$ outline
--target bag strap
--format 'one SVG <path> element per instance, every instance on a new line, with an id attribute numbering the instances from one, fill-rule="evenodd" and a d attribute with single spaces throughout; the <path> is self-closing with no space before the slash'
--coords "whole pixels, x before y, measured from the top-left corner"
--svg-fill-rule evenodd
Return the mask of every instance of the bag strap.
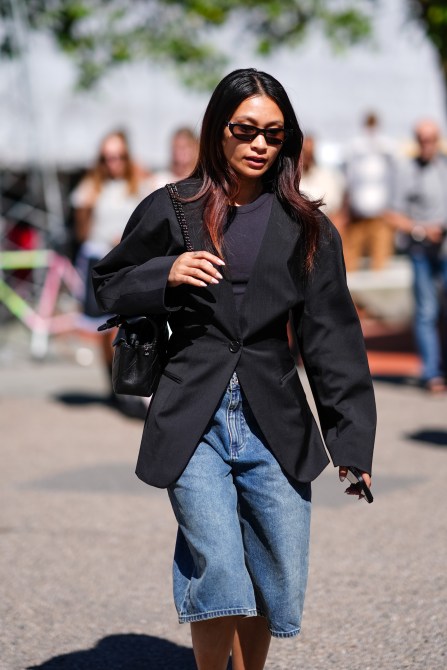
<path id="1" fill-rule="evenodd" d="M 176 184 L 172 183 L 168 183 L 166 187 L 169 193 L 173 206 L 177 219 L 181 229 L 185 245 L 187 251 L 192 251 L 194 250 L 190 239 L 188 227 L 184 211 L 183 205 L 180 199 Z"/>

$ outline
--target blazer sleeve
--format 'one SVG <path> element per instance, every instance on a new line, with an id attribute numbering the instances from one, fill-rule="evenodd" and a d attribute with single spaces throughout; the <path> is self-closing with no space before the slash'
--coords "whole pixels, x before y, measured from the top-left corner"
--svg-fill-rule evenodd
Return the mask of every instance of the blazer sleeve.
<path id="1" fill-rule="evenodd" d="M 172 231 L 177 229 L 169 222 L 175 215 L 166 189 L 160 189 L 143 200 L 132 214 L 125 228 L 121 242 L 93 268 L 92 279 L 98 304 L 107 312 L 122 314 L 128 316 L 143 314 L 164 314 L 179 308 L 169 304 L 169 295 L 176 290 L 167 290 L 167 281 L 172 264 L 182 251 L 181 233 L 177 223 L 179 237 L 174 238 Z"/>
<path id="2" fill-rule="evenodd" d="M 374 394 L 362 332 L 356 310 L 348 290 L 340 236 L 334 226 L 325 218 L 323 222 L 320 242 L 313 270 L 305 282 L 304 302 L 293 311 L 293 320 L 301 353 L 318 412 L 323 437 L 332 459 L 334 466 L 354 466 L 371 474 L 376 424 L 376 412 Z"/>

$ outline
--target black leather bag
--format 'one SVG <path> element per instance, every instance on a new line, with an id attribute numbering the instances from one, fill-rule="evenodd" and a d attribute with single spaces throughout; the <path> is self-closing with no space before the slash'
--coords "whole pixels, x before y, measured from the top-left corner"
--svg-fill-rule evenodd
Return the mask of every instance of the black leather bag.
<path id="1" fill-rule="evenodd" d="M 143 396 L 150 396 L 155 392 L 165 363 L 168 334 L 167 317 L 163 316 L 143 315 L 129 317 L 118 315 L 109 319 L 99 327 L 98 332 L 114 327 L 119 326 L 118 334 L 114 340 L 114 354 L 112 368 L 112 382 L 114 393 L 121 394 Z M 179 224 L 182 230 L 185 246 L 188 252 L 193 250 L 182 205 L 175 184 L 168 184 L 166 187 L 170 195 Z"/>
<path id="2" fill-rule="evenodd" d="M 110 319 L 97 330 L 105 330 L 113 327 L 120 326 L 114 341 L 114 353 L 112 369 L 112 383 L 114 392 L 120 394 L 142 396 L 150 396 L 156 390 L 165 361 L 165 355 L 168 338 L 167 321 L 165 317 L 156 318 L 145 316 L 125 317 L 118 315 Z"/>

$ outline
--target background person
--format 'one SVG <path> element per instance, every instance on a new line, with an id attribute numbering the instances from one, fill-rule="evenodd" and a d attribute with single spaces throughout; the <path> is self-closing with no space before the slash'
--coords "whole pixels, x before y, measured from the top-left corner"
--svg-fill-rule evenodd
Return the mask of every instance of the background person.
<path id="1" fill-rule="evenodd" d="M 190 176 L 195 168 L 197 162 L 199 146 L 197 137 L 193 130 L 187 127 L 181 127 L 175 131 L 171 138 L 170 155 L 170 160 L 168 169 L 155 172 L 151 180 L 151 189 L 156 190 L 168 183 L 177 182 Z"/>
<path id="2" fill-rule="evenodd" d="M 343 245 L 347 271 L 359 270 L 362 255 L 369 257 L 371 269 L 378 270 L 385 267 L 394 250 L 394 234 L 383 215 L 390 206 L 395 168 L 395 155 L 393 143 L 380 132 L 379 117 L 374 113 L 368 113 L 363 122 L 363 133 L 348 145 L 345 161 L 345 169 L 349 215 L 348 222 L 343 233 Z"/>
<path id="3" fill-rule="evenodd" d="M 138 204 L 150 191 L 149 174 L 138 165 L 131 157 L 127 137 L 123 131 L 115 131 L 106 135 L 101 142 L 97 158 L 93 167 L 86 175 L 71 195 L 71 203 L 74 209 L 75 219 L 75 235 L 80 246 L 76 263 L 84 280 L 83 315 L 82 326 L 95 332 L 98 325 L 105 321 L 104 312 L 97 306 L 91 281 L 91 269 L 96 262 L 113 248 L 120 241 L 124 227 L 124 223 Z M 111 387 L 110 399 L 121 411 L 132 416 L 143 417 L 145 413 L 145 406 L 139 399 L 115 395 Z M 111 370 L 113 355 L 112 342 L 116 334 L 115 330 L 98 333 L 104 363 L 111 384 Z"/>
<path id="4" fill-rule="evenodd" d="M 375 426 L 374 396 L 359 322 L 346 284 L 340 238 L 334 226 L 299 191 L 302 133 L 288 97 L 281 84 L 267 73 L 247 69 L 234 71 L 220 82 L 210 100 L 203 121 L 198 165 L 192 179 L 179 184 L 195 252 L 184 252 L 182 237 L 166 188 L 155 192 L 138 207 L 129 221 L 122 242 L 96 266 L 94 277 L 98 299 L 105 309 L 125 313 L 165 313 L 172 328 L 166 367 L 148 410 L 136 474 L 149 484 L 167 488 L 179 526 L 174 563 L 174 595 L 180 622 L 190 622 L 195 656 L 199 670 L 226 670 L 231 648 L 233 670 L 259 670 L 264 667 L 271 636 L 290 637 L 299 633 L 307 575 L 310 511 L 310 483 L 329 463 L 321 438 L 306 400 L 287 341 L 286 327 L 290 311 L 319 411 L 322 430 L 334 462 L 344 478 L 347 465 L 357 465 L 369 486 Z"/>
<path id="5" fill-rule="evenodd" d="M 302 171 L 300 185 L 300 191 L 313 200 L 322 200 L 323 202 L 321 209 L 331 220 L 339 232 L 341 233 L 346 223 L 346 186 L 344 177 L 341 171 L 323 166 L 317 164 L 315 153 L 315 139 L 312 134 L 308 134 L 304 137 L 302 153 Z"/>
<path id="6" fill-rule="evenodd" d="M 427 390 L 435 393 L 446 391 L 445 379 L 446 367 L 442 363 L 442 347 L 438 322 L 442 304 L 444 325 L 441 331 L 447 339 L 447 320 L 446 309 L 447 285 L 447 158 L 440 153 L 440 134 L 438 125 L 430 120 L 423 120 L 415 127 L 415 136 L 418 146 L 418 155 L 406 164 L 400 171 L 392 211 L 387 213 L 388 220 L 396 229 L 402 231 L 406 238 L 406 247 L 412 263 L 414 281 L 413 285 L 415 304 L 414 325 L 417 345 L 422 361 L 422 382 Z"/>

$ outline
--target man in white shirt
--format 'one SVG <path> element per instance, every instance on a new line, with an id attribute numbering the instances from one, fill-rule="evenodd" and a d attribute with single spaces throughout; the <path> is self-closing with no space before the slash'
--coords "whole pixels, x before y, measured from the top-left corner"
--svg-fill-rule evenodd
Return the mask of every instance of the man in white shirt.
<path id="1" fill-rule="evenodd" d="M 384 216 L 385 211 L 389 208 L 392 189 L 392 182 L 395 169 L 394 149 L 392 143 L 380 133 L 378 116 L 370 112 L 364 119 L 364 133 L 349 144 L 346 154 L 345 167 L 349 213 L 349 220 L 343 235 L 343 242 L 347 271 L 358 270 L 362 256 L 369 256 L 371 269 L 380 269 L 384 267 L 394 251 L 394 235 Z"/>

